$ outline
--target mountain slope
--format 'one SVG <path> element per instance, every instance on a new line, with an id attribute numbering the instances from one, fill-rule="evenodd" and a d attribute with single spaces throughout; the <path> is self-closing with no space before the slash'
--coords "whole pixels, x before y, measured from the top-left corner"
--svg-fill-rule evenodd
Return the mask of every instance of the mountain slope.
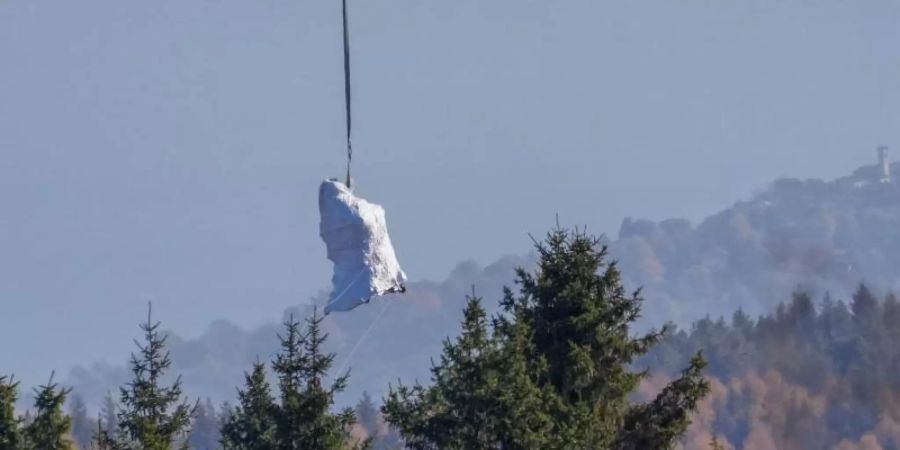
<path id="1" fill-rule="evenodd" d="M 896 288 L 900 279 L 900 181 L 895 177 L 884 183 L 878 166 L 867 166 L 835 181 L 779 179 L 764 191 L 706 219 L 696 226 L 678 219 L 655 222 L 625 219 L 612 247 L 631 286 L 643 286 L 649 302 L 645 316 L 653 323 L 669 320 L 685 323 L 708 314 L 729 316 L 738 306 L 754 314 L 767 312 L 798 285 L 815 293 L 827 292 L 844 297 L 860 280 L 885 289 Z"/>

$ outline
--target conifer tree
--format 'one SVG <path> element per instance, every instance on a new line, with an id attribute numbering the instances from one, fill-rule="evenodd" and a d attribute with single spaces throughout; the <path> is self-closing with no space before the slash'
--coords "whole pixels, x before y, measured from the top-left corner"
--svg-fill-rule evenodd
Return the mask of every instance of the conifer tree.
<path id="1" fill-rule="evenodd" d="M 536 375 L 547 373 L 547 364 L 545 358 L 535 355 L 531 328 L 521 317 L 523 311 L 519 308 L 513 307 L 508 317 L 501 316 L 494 319 L 495 333 L 499 348 L 498 357 L 495 364 L 497 368 L 499 393 L 494 414 L 498 415 L 498 440 L 502 449 L 541 449 L 561 446 L 563 436 L 557 432 L 553 419 L 553 412 L 560 410 L 563 406 L 559 398 L 548 385 L 542 386 L 534 380 Z M 510 290 L 505 290 L 508 299 L 511 295 Z"/>
<path id="2" fill-rule="evenodd" d="M 240 392 L 240 405 L 228 413 L 222 428 L 222 442 L 226 449 L 317 450 L 329 450 L 364 447 L 367 443 L 353 443 L 349 432 L 356 419 L 352 408 L 346 408 L 336 414 L 331 412 L 335 395 L 346 388 L 350 373 L 338 376 L 328 387 L 324 383 L 335 357 L 334 353 L 324 353 L 323 345 L 327 338 L 321 327 L 323 319 L 316 311 L 306 322 L 306 329 L 302 330 L 302 324 L 291 315 L 284 323 L 285 331 L 279 338 L 281 349 L 276 355 L 272 368 L 278 379 L 279 402 L 273 402 L 265 376 L 265 366 L 259 362 L 255 365 L 251 374 L 246 375 L 246 389 Z"/>
<path id="3" fill-rule="evenodd" d="M 607 250 L 598 240 L 582 232 L 556 229 L 537 248 L 540 258 L 537 272 L 517 271 L 518 295 L 507 288 L 501 306 L 502 312 L 493 322 L 493 336 L 485 329 L 483 308 L 471 299 L 466 309 L 462 333 L 455 343 L 446 344 L 440 362 L 432 371 L 434 384 L 427 388 L 421 386 L 392 388 L 383 410 L 388 420 L 399 428 L 407 443 L 413 449 L 476 448 L 529 449 L 555 448 L 578 449 L 614 449 L 671 448 L 689 424 L 689 414 L 709 388 L 701 373 L 705 363 L 699 353 L 678 379 L 667 387 L 651 403 L 635 404 L 628 399 L 646 373 L 631 371 L 632 363 L 663 337 L 664 330 L 634 337 L 629 326 L 638 318 L 643 300 L 639 292 L 626 295 L 616 264 L 606 262 Z"/>
<path id="4" fill-rule="evenodd" d="M 851 309 L 857 320 L 867 322 L 871 320 L 877 312 L 878 308 L 878 300 L 865 284 L 860 283 L 852 298 Z"/>
<path id="5" fill-rule="evenodd" d="M 14 380 L 14 377 L 0 375 L 0 450 L 18 450 L 22 447 L 21 421 L 15 412 L 15 404 L 18 399 L 18 389 L 19 383 Z"/>
<path id="6" fill-rule="evenodd" d="M 379 414 L 374 402 L 368 392 L 364 391 L 361 399 L 357 404 L 355 410 L 357 421 L 367 432 L 369 435 L 374 437 L 378 432 L 378 424 Z"/>
<path id="7" fill-rule="evenodd" d="M 816 311 L 811 297 L 806 291 L 798 291 L 793 293 L 791 303 L 787 313 L 789 321 L 795 326 L 804 327 L 810 327 L 816 316 Z"/>
<path id="8" fill-rule="evenodd" d="M 130 363 L 133 376 L 132 380 L 120 389 L 120 402 L 121 408 L 118 413 L 118 432 L 115 437 L 107 436 L 108 444 L 114 448 L 123 448 L 129 450 L 169 450 L 184 439 L 189 429 L 192 416 L 196 408 L 182 398 L 181 382 L 179 377 L 169 386 L 162 385 L 162 378 L 171 365 L 170 356 L 165 347 L 167 337 L 159 331 L 160 323 L 152 321 L 152 311 L 148 310 L 147 322 L 139 326 L 144 333 L 144 344 L 136 342 L 139 352 L 131 355 Z"/>
<path id="9" fill-rule="evenodd" d="M 279 336 L 281 350 L 273 363 L 273 369 L 279 379 L 280 403 L 276 408 L 276 430 L 279 449 L 290 450 L 296 450 L 301 448 L 302 439 L 301 435 L 304 422 L 303 406 L 301 402 L 301 392 L 304 378 L 308 371 L 308 358 L 304 351 L 305 337 L 301 331 L 301 324 L 292 315 L 284 322 L 285 334 Z"/>
<path id="10" fill-rule="evenodd" d="M 71 398 L 69 409 L 69 414 L 72 421 L 72 436 L 76 444 L 81 448 L 89 448 L 93 439 L 94 433 L 97 427 L 95 420 L 88 415 L 87 407 L 82 397 L 75 393 Z"/>
<path id="11" fill-rule="evenodd" d="M 112 394 L 108 391 L 104 397 L 100 411 L 98 415 L 97 422 L 93 436 L 93 441 L 98 450 L 115 450 L 123 447 L 116 442 L 116 439 L 119 435 L 117 404 L 113 398 Z"/>
<path id="12" fill-rule="evenodd" d="M 680 378 L 665 388 L 652 403 L 633 405 L 628 398 L 646 372 L 633 372 L 630 368 L 635 359 L 645 353 L 665 335 L 665 329 L 633 337 L 630 326 L 639 317 L 643 300 L 639 291 L 626 294 L 616 263 L 607 262 L 607 249 L 598 239 L 583 232 L 557 228 L 549 233 L 545 241 L 536 246 L 540 258 L 538 270 L 533 274 L 519 269 L 517 280 L 520 290 L 518 297 L 506 296 L 502 306 L 508 312 L 516 312 L 533 332 L 534 358 L 546 361 L 548 370 L 534 378 L 536 384 L 550 387 L 561 403 L 562 408 L 550 411 L 567 448 L 670 448 L 689 423 L 688 415 L 709 389 L 700 372 L 706 364 L 700 355 L 696 356 Z M 632 430 L 642 430 L 641 439 L 655 443 L 653 447 L 642 447 Z"/>
<path id="13" fill-rule="evenodd" d="M 118 429 L 118 415 L 116 402 L 111 393 L 108 391 L 104 397 L 100 412 L 98 419 L 100 427 L 105 430 L 114 431 Z"/>
<path id="14" fill-rule="evenodd" d="M 110 434 L 103 426 L 103 421 L 101 415 L 98 415 L 98 417 L 92 438 L 90 450 L 110 450 L 115 447 L 110 444 L 114 444 L 110 436 Z"/>
<path id="15" fill-rule="evenodd" d="M 334 396 L 346 388 L 350 374 L 340 375 L 327 387 L 324 381 L 336 356 L 332 353 L 325 353 L 322 346 L 328 336 L 321 329 L 322 318 L 316 312 L 307 321 L 306 332 L 301 332 L 301 324 L 292 315 L 285 323 L 285 336 L 279 336 L 281 348 L 273 364 L 273 369 L 279 380 L 281 403 L 276 408 L 276 431 L 279 450 L 328 450 L 345 448 L 350 440 L 349 429 L 355 423 L 354 410 L 347 408 L 334 415 L 330 410 L 334 403 Z"/>
<path id="16" fill-rule="evenodd" d="M 498 372 L 491 367 L 496 361 L 495 348 L 492 344 L 487 326 L 487 316 L 478 297 L 469 297 L 465 308 L 461 335 L 454 341 L 446 340 L 440 362 L 431 368 L 433 386 L 426 388 L 420 385 L 408 387 L 401 384 L 395 389 L 391 389 L 383 410 L 387 419 L 399 428 L 405 439 L 407 446 L 413 449 L 447 449 L 494 448 L 498 442 L 496 405 L 499 392 L 497 385 Z"/>
<path id="17" fill-rule="evenodd" d="M 888 339 L 892 342 L 896 342 L 898 337 L 900 337 L 900 304 L 893 292 L 889 292 L 885 297 L 883 305 L 882 323 L 881 326 L 885 330 L 888 335 Z"/>
<path id="18" fill-rule="evenodd" d="M 680 377 L 663 389 L 652 402 L 631 407 L 626 413 L 624 422 L 619 429 L 613 448 L 620 450 L 670 449 L 691 423 L 689 414 L 695 410 L 696 406 L 709 390 L 708 384 L 703 376 L 702 371 L 706 364 L 701 354 L 697 354 L 692 359 L 689 366 L 683 371 Z"/>
<path id="19" fill-rule="evenodd" d="M 191 450 L 217 450 L 220 446 L 220 430 L 221 426 L 219 416 L 213 403 L 208 397 L 205 402 L 198 403 L 194 416 L 188 440 L 189 446 Z"/>
<path id="20" fill-rule="evenodd" d="M 58 384 L 54 383 L 52 374 L 47 384 L 41 386 L 35 390 L 35 413 L 31 422 L 25 427 L 24 432 L 26 444 L 25 448 L 37 450 L 71 450 L 73 443 L 69 436 L 71 425 L 71 419 L 63 412 L 63 406 L 70 389 L 59 388 Z"/>
<path id="21" fill-rule="evenodd" d="M 256 362 L 251 373 L 245 374 L 245 388 L 238 391 L 239 404 L 235 408 L 228 410 L 224 418 L 221 432 L 222 436 L 222 445 L 225 450 L 268 450 L 277 448 L 275 419 L 276 409 L 275 401 L 272 396 L 270 386 L 266 379 L 266 367 L 264 363 Z"/>

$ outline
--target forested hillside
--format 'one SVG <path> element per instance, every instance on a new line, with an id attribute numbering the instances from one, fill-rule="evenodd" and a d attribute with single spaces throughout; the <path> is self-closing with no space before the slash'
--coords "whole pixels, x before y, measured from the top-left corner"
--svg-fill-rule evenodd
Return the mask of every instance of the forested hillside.
<path id="1" fill-rule="evenodd" d="M 628 285 L 643 287 L 652 304 L 646 311 L 649 324 L 670 320 L 684 324 L 709 314 L 730 316 L 738 307 L 751 314 L 768 313 L 785 294 L 799 286 L 820 296 L 829 290 L 834 295 L 848 297 L 860 280 L 886 289 L 900 286 L 900 240 L 897 233 L 900 228 L 900 179 L 883 177 L 881 167 L 873 165 L 859 168 L 850 175 L 831 181 L 783 178 L 775 181 L 763 191 L 694 225 L 682 218 L 657 222 L 627 219 L 623 221 L 617 239 L 612 242 L 612 252 L 620 261 Z M 894 173 L 900 172 L 900 165 L 893 164 Z"/>
<path id="2" fill-rule="evenodd" d="M 675 331 L 638 364 L 676 375 L 680 360 L 702 348 L 709 362 L 706 373 L 712 385 L 711 394 L 703 403 L 688 437 L 689 448 L 703 448 L 714 434 L 732 447 L 750 450 L 773 449 L 900 449 L 900 345 L 900 303 L 893 293 L 877 295 L 861 284 L 848 302 L 827 295 L 814 298 L 804 292 L 798 292 L 771 312 L 759 317 L 752 317 L 740 310 L 727 318 L 705 318 L 679 331 Z M 648 379 L 643 387 L 648 394 L 655 390 L 654 384 L 669 379 L 664 376 Z"/>

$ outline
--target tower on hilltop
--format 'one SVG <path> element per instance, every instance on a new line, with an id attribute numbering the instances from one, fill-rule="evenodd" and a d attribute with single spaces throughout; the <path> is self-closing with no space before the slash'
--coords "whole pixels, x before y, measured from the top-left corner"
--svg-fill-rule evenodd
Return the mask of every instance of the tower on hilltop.
<path id="1" fill-rule="evenodd" d="M 878 154 L 878 164 L 880 171 L 881 179 L 879 180 L 883 183 L 891 183 L 890 163 L 888 159 L 888 147 L 884 146 L 880 146 L 877 150 Z"/>

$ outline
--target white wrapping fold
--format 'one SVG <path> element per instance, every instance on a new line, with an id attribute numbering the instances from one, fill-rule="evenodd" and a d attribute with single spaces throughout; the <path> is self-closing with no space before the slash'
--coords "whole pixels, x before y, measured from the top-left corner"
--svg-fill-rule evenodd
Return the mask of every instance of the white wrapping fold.
<path id="1" fill-rule="evenodd" d="M 332 311 L 348 311 L 369 301 L 372 297 L 405 290 L 406 277 L 398 262 L 387 231 L 384 208 L 357 197 L 342 183 L 334 179 L 322 182 L 319 193 L 320 234 L 326 246 L 327 256 L 334 264 L 331 295 L 325 309 L 326 314 Z"/>

